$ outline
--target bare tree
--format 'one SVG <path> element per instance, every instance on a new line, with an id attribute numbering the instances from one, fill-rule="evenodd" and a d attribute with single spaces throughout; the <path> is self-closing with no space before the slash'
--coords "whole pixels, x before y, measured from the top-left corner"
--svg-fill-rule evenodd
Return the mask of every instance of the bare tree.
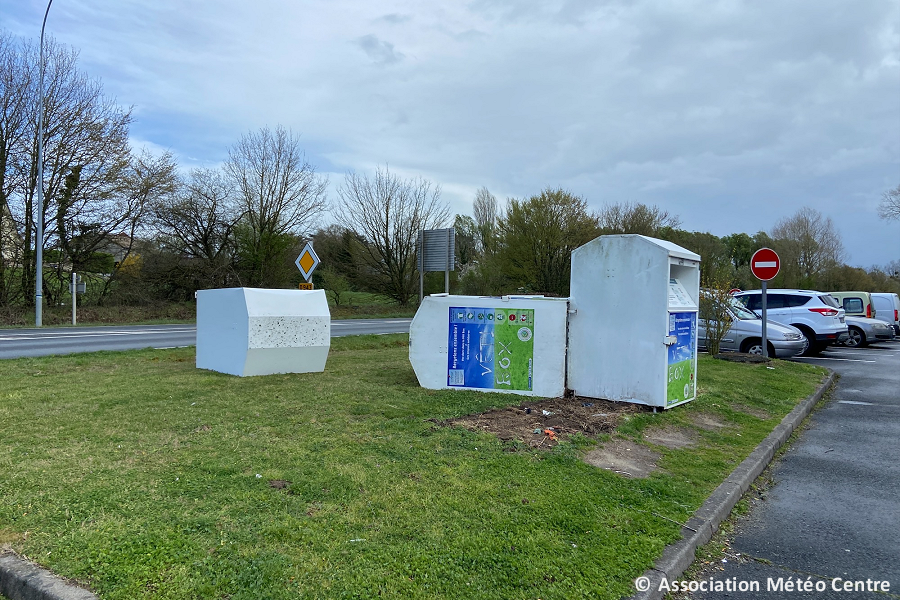
<path id="1" fill-rule="evenodd" d="M 34 69 L 24 59 L 19 40 L 7 32 L 0 29 L 0 307 L 21 296 L 16 291 L 22 292 L 14 283 L 9 266 L 19 265 L 22 259 L 23 245 L 19 225 L 14 219 L 9 207 L 9 197 L 22 185 L 21 170 L 13 168 L 16 162 L 16 154 L 24 147 L 29 133 L 28 129 L 31 106 L 28 92 Z"/>
<path id="2" fill-rule="evenodd" d="M 735 301 L 730 292 L 731 284 L 730 277 L 723 271 L 718 271 L 705 281 L 706 287 L 701 292 L 699 304 L 699 316 L 706 331 L 706 346 L 708 354 L 712 356 L 719 354 L 722 341 L 732 325 L 732 317 L 729 308 Z"/>
<path id="3" fill-rule="evenodd" d="M 23 237 L 24 257 L 21 272 L 21 290 L 33 289 L 35 273 L 34 255 L 30 250 L 35 244 L 34 204 L 39 183 L 37 179 L 37 110 L 43 110 L 44 133 L 43 180 L 40 184 L 44 191 L 43 212 L 37 217 L 42 220 L 44 238 L 38 243 L 64 253 L 73 248 L 69 242 L 86 231 L 101 231 L 109 221 L 127 217 L 119 200 L 126 195 L 128 172 L 131 162 L 128 144 L 128 126 L 131 119 L 130 110 L 124 110 L 103 95 L 101 82 L 89 78 L 78 69 L 76 51 L 56 43 L 51 37 L 45 44 L 45 90 L 43 106 L 38 106 L 38 76 L 39 48 L 32 41 L 21 41 L 15 48 L 7 39 L 6 54 L 17 54 L 19 63 L 7 58 L 2 65 L 13 65 L 6 76 L 14 78 L 27 109 L 27 118 L 7 147 L 4 172 L 4 198 Z"/>
<path id="4" fill-rule="evenodd" d="M 441 188 L 422 178 L 402 179 L 385 168 L 377 168 L 373 178 L 352 172 L 347 174 L 343 184 L 338 190 L 339 202 L 334 215 L 340 224 L 353 231 L 366 241 L 358 248 L 362 259 L 369 271 L 371 288 L 405 306 L 417 293 L 416 260 L 416 243 L 419 230 L 441 227 L 449 220 L 449 207 L 440 200 Z"/>
<path id="5" fill-rule="evenodd" d="M 98 191 L 98 196 L 93 198 L 86 197 L 80 192 L 79 169 L 75 168 L 67 178 L 59 200 L 56 218 L 56 246 L 60 249 L 62 258 L 56 266 L 56 294 L 64 293 L 68 284 L 68 269 L 79 271 L 92 261 L 95 252 L 108 250 L 111 243 L 115 243 L 119 256 L 101 289 L 98 301 L 103 302 L 123 274 L 123 267 L 129 264 L 139 234 L 147 231 L 146 225 L 151 207 L 177 190 L 176 162 L 170 152 L 155 156 L 144 150 L 139 154 L 129 156 L 127 164 L 118 174 L 114 186 Z M 72 202 L 73 195 L 78 197 L 77 202 Z M 136 275 L 133 268 L 128 274 Z"/>
<path id="6" fill-rule="evenodd" d="M 819 279 L 827 270 L 840 264 L 844 257 L 844 250 L 840 235 L 837 231 L 830 217 L 825 217 L 815 209 L 804 207 L 792 216 L 779 221 L 770 233 L 773 243 L 781 258 L 784 274 L 780 284 L 789 287 L 816 287 Z"/>
<path id="7" fill-rule="evenodd" d="M 293 247 L 296 236 L 306 236 L 327 207 L 326 196 L 327 179 L 317 175 L 314 167 L 307 162 L 299 144 L 299 137 L 279 126 L 273 132 L 267 128 L 245 134 L 229 151 L 229 157 L 225 164 L 225 172 L 230 176 L 236 187 L 245 227 L 239 229 L 244 267 L 250 285 L 274 285 L 280 283 L 277 276 L 286 251 Z"/>
<path id="8" fill-rule="evenodd" d="M 659 237 L 661 230 L 668 228 L 674 229 L 679 227 L 680 219 L 676 216 L 655 206 L 650 206 L 640 203 L 628 203 L 607 204 L 603 207 L 598 215 L 600 226 L 604 234 L 639 234 L 649 236 Z"/>
<path id="9" fill-rule="evenodd" d="M 887 191 L 883 193 L 881 202 L 879 206 L 879 215 L 886 220 L 900 220 L 900 184 L 895 188 Z"/>
<path id="10" fill-rule="evenodd" d="M 198 273 L 199 285 L 217 287 L 229 283 L 234 247 L 233 232 L 242 215 L 232 184 L 218 169 L 193 169 L 176 194 L 166 195 L 154 204 L 152 211 L 153 220 L 159 232 L 159 245 L 171 253 L 184 259 Z"/>

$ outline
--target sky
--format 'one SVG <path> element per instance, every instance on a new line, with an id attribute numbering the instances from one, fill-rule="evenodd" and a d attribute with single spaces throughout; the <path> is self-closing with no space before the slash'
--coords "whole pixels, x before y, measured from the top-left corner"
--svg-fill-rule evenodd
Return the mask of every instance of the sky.
<path id="1" fill-rule="evenodd" d="M 183 169 L 221 166 L 231 146 L 249 131 L 281 125 L 299 135 L 308 160 L 330 180 L 331 199 L 347 172 L 372 173 L 380 164 L 405 177 L 421 176 L 440 185 L 452 212 L 471 215 L 476 190 L 485 186 L 500 200 L 529 197 L 546 188 L 563 188 L 586 199 L 592 209 L 623 202 L 653 204 L 679 217 L 682 228 L 716 234 L 767 231 L 806 205 L 831 218 L 842 238 L 848 264 L 867 268 L 900 259 L 900 222 L 880 220 L 876 209 L 883 193 L 900 185 L 900 3 L 895 0 L 594 0 L 483 0 L 459 1 L 365 0 L 54 0 L 47 20 L 47 34 L 80 50 L 80 69 L 102 81 L 106 95 L 133 109 L 132 144 L 158 151 L 171 150 Z M 0 28 L 38 40 L 46 4 L 45 0 L 0 0 Z"/>

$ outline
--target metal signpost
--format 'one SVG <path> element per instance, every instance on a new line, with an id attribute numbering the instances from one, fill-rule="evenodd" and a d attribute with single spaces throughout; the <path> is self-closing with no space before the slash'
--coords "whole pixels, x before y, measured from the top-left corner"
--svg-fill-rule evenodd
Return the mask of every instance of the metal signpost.
<path id="1" fill-rule="evenodd" d="M 70 292 L 72 296 L 72 325 L 76 325 L 77 294 L 84 294 L 86 290 L 86 285 L 77 274 L 73 270 L 72 275 L 72 281 L 70 285 Z"/>
<path id="2" fill-rule="evenodd" d="M 778 273 L 780 269 L 780 258 L 774 250 L 767 248 L 762 248 L 755 252 L 750 261 L 752 274 L 757 277 L 762 283 L 761 305 L 762 311 L 762 353 L 763 357 L 768 357 L 767 336 L 767 282 L 775 277 Z"/>
<path id="3" fill-rule="evenodd" d="M 421 305 L 424 294 L 424 273 L 428 271 L 445 271 L 445 293 L 449 293 L 449 273 L 455 269 L 455 228 L 447 229 L 425 230 L 419 230 L 417 249 L 417 270 L 419 271 L 420 287 L 419 300 Z"/>
<path id="4" fill-rule="evenodd" d="M 308 242 L 296 259 L 295 263 L 306 281 L 306 283 L 299 283 L 299 289 L 308 290 L 314 289 L 310 279 L 313 272 L 318 265 L 320 261 L 313 248 L 312 242 Z"/>

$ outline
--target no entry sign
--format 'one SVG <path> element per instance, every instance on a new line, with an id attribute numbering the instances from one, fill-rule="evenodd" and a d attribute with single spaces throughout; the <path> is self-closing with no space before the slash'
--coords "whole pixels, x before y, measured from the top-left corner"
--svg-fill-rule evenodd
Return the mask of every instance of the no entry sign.
<path id="1" fill-rule="evenodd" d="M 774 278 L 778 273 L 780 269 L 780 260 L 777 254 L 774 250 L 767 248 L 762 248 L 755 252 L 751 259 L 751 270 L 754 276 L 763 281 L 768 281 Z"/>

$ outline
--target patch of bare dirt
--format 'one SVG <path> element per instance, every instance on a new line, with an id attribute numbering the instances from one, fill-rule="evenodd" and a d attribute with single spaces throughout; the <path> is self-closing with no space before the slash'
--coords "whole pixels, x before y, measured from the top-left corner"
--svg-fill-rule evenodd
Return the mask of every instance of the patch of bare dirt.
<path id="1" fill-rule="evenodd" d="M 639 405 L 575 397 L 542 400 L 500 409 L 493 409 L 484 413 L 435 422 L 442 426 L 461 426 L 473 431 L 490 432 L 505 441 L 520 441 L 532 447 L 551 448 L 577 432 L 589 437 L 613 432 L 625 415 L 643 411 L 647 408 Z"/>
<path id="2" fill-rule="evenodd" d="M 745 405 L 739 404 L 732 404 L 731 408 L 737 411 L 757 418 L 763 420 L 767 420 L 771 418 L 771 415 L 766 411 L 762 409 L 751 407 Z"/>
<path id="3" fill-rule="evenodd" d="M 692 413 L 690 417 L 693 424 L 697 426 L 697 427 L 706 431 L 714 431 L 724 428 L 728 425 L 718 417 L 705 413 L 700 412 L 698 413 Z"/>
<path id="4" fill-rule="evenodd" d="M 643 436 L 645 440 L 651 443 L 673 449 L 692 447 L 697 444 L 698 438 L 694 431 L 685 428 L 668 426 L 666 427 L 652 427 L 645 430 Z"/>
<path id="5" fill-rule="evenodd" d="M 590 451 L 584 457 L 585 462 L 599 468 L 609 470 L 629 478 L 646 478 L 656 469 L 660 454 L 641 444 L 622 438 L 612 438 L 601 447 Z"/>

